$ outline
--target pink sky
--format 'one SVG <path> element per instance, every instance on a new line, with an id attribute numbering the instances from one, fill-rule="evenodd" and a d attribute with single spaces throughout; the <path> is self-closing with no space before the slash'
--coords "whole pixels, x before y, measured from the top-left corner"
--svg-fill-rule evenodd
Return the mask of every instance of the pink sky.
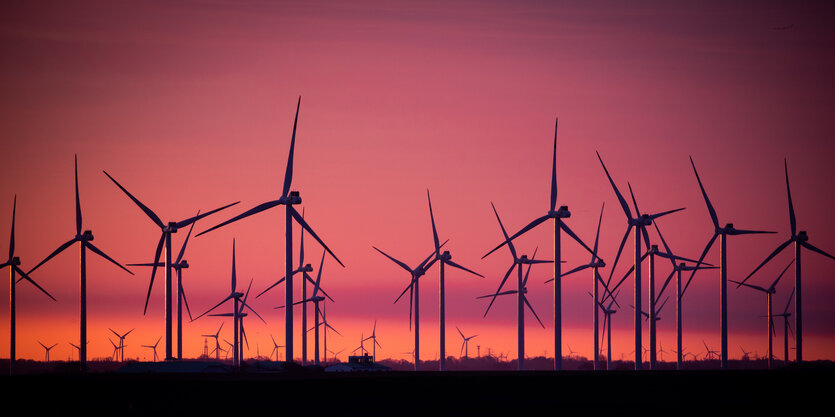
<path id="1" fill-rule="evenodd" d="M 507 228 L 515 231 L 548 209 L 554 116 L 560 117 L 558 164 L 559 204 L 570 207 L 569 225 L 591 245 L 601 202 L 606 202 L 600 256 L 612 262 L 626 223 L 594 153 L 598 149 L 622 192 L 630 180 L 643 211 L 688 208 L 662 220 L 665 237 L 679 255 L 697 257 L 713 230 L 687 156 L 692 155 L 722 224 L 777 231 L 778 235 L 729 238 L 729 279 L 744 278 L 789 232 L 782 162 L 787 157 L 798 226 L 818 248 L 835 252 L 832 181 L 835 176 L 835 104 L 832 8 L 824 3 L 727 5 L 725 1 L 686 7 L 659 2 L 510 3 L 282 2 L 219 2 L 133 5 L 91 2 L 1 5 L 0 128 L 6 163 L 0 166 L 0 238 L 8 237 L 13 196 L 17 194 L 17 253 L 27 270 L 74 234 L 73 155 L 77 153 L 84 226 L 95 233 L 95 244 L 122 263 L 150 262 L 160 231 L 100 171 L 106 170 L 167 222 L 238 200 L 240 205 L 199 222 L 198 232 L 280 194 L 297 96 L 302 95 L 293 186 L 301 192 L 308 221 L 347 267 L 326 260 L 322 285 L 337 302 L 328 306 L 329 320 L 345 336 L 328 338 L 329 348 L 353 350 L 377 318 L 381 357 L 405 358 L 412 348 L 407 303 L 391 304 L 409 281 L 405 273 L 370 247 L 374 245 L 412 265 L 429 253 L 432 243 L 425 192 L 431 190 L 437 225 L 456 261 L 485 275 L 485 280 L 450 271 L 447 278 L 447 353 L 458 354 L 457 324 L 486 350 L 516 355 L 514 301 L 500 299 L 485 319 L 486 302 L 474 298 L 494 291 L 511 258 L 505 251 L 479 259 L 502 239 L 489 204 L 493 200 Z M 184 284 L 194 313 L 204 312 L 228 292 L 232 237 L 237 239 L 239 283 L 260 291 L 284 274 L 283 213 L 274 209 L 190 241 Z M 108 326 L 122 333 L 134 327 L 125 356 L 140 357 L 163 332 L 161 280 L 156 283 L 147 316 L 141 315 L 150 272 L 135 267 L 133 277 L 94 257 L 88 263 L 89 357 L 109 356 Z M 65 253 L 37 271 L 35 279 L 59 300 L 56 304 L 23 283 L 18 288 L 18 357 L 43 358 L 38 342 L 59 344 L 51 357 L 66 358 L 78 337 L 78 255 Z M 807 359 L 835 359 L 832 261 L 808 251 L 804 258 L 805 351 Z M 718 272 L 700 273 L 685 299 L 685 346 L 719 345 Z M 731 358 L 739 357 L 738 343 L 765 356 L 765 297 L 751 290 L 729 291 Z M 591 355 L 589 277 L 586 273 L 563 282 L 564 341 L 574 350 Z M 542 283 L 553 273 L 547 265 L 533 271 L 527 295 L 547 326 L 543 331 L 527 316 L 527 355 L 553 354 L 553 287 Z M 247 321 L 251 352 L 270 353 L 270 333 L 283 340 L 283 288 L 252 303 L 269 325 Z M 432 360 L 437 351 L 437 271 L 433 269 L 421 281 L 421 357 Z M 626 309 L 615 317 L 615 358 L 632 350 L 631 280 L 618 298 Z M 186 326 L 186 357 L 202 353 L 202 333 L 213 333 L 222 321 L 207 317 Z M 552 239 L 545 228 L 519 240 L 521 252 L 553 253 Z M 674 345 L 674 308 L 669 304 L 658 329 L 665 350 Z M 765 286 L 792 258 L 786 252 L 751 280 Z M 583 249 L 564 239 L 565 269 L 589 261 Z M 793 284 L 792 272 L 777 288 L 775 311 L 783 308 Z M 306 238 L 309 262 L 316 264 L 322 250 Z M 2 311 L 0 334 L 8 335 L 8 308 Z M 669 264 L 659 261 L 658 275 L 666 277 Z M 0 356 L 8 356 L 8 341 L 0 344 Z M 706 259 L 718 263 L 718 246 Z M 175 251 L 186 234 L 174 236 Z M 630 264 L 622 258 L 616 276 Z"/>

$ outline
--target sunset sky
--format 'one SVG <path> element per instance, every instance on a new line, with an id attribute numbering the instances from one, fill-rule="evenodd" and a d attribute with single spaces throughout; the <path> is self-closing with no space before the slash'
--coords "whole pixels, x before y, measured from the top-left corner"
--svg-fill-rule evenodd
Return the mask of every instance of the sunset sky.
<path id="1" fill-rule="evenodd" d="M 281 194 L 297 98 L 301 96 L 293 188 L 300 191 L 307 220 L 347 267 L 326 258 L 321 286 L 337 301 L 327 306 L 329 322 L 344 336 L 328 336 L 328 348 L 346 357 L 377 320 L 378 358 L 409 359 L 413 340 L 408 321 L 408 299 L 392 304 L 410 280 L 407 273 L 372 249 L 372 245 L 413 266 L 433 249 L 425 190 L 430 189 L 438 231 L 456 261 L 486 276 L 482 279 L 450 269 L 446 276 L 447 354 L 457 356 L 462 344 L 455 326 L 471 336 L 469 352 L 516 355 L 515 299 L 499 299 L 485 319 L 486 301 L 474 298 L 494 291 L 512 259 L 505 249 L 481 260 L 503 238 L 489 204 L 493 201 L 506 227 L 514 232 L 548 210 L 554 118 L 559 117 L 557 170 L 560 204 L 570 207 L 569 226 L 591 246 L 601 204 L 605 202 L 600 255 L 611 264 L 627 223 L 594 152 L 598 150 L 623 193 L 630 181 L 642 211 L 685 210 L 661 219 L 664 235 L 675 253 L 697 258 L 714 230 L 687 156 L 692 156 L 721 223 L 778 234 L 728 238 L 729 279 L 742 279 L 790 234 L 783 163 L 786 157 L 799 230 L 807 230 L 813 245 L 835 254 L 832 181 L 835 177 L 835 33 L 832 29 L 833 5 L 823 2 L 703 2 L 687 6 L 660 1 L 617 2 L 488 1 L 218 2 L 4 2 L 0 9 L 0 134 L 4 153 L 0 173 L 0 252 L 7 249 L 13 198 L 17 195 L 16 253 L 26 271 L 75 234 L 73 157 L 76 153 L 84 227 L 93 231 L 96 245 L 121 263 L 151 262 L 160 230 L 102 173 L 104 169 L 165 221 L 178 221 L 231 202 L 242 203 L 198 222 L 197 233 Z M 201 314 L 229 293 L 232 238 L 236 239 L 239 288 L 260 292 L 284 274 L 284 212 L 277 207 L 189 241 L 184 284 L 193 315 Z M 151 350 L 140 347 L 164 335 L 162 274 L 158 273 L 147 315 L 142 312 L 151 271 L 135 267 L 133 277 L 88 252 L 88 359 L 110 356 L 109 327 L 121 333 L 136 328 L 127 339 L 126 357 L 151 359 Z M 32 277 L 59 300 L 54 303 L 26 282 L 17 286 L 17 357 L 43 359 L 40 344 L 58 343 L 50 358 L 67 359 L 78 342 L 79 268 L 77 246 L 37 270 Z M 803 257 L 804 359 L 835 359 L 835 262 L 806 250 Z M 719 272 L 699 273 L 684 299 L 684 345 L 691 353 L 719 347 Z M 741 357 L 741 348 L 766 356 L 765 296 L 750 289 L 729 287 L 730 359 Z M 592 350 L 590 272 L 563 280 L 563 345 L 589 358 Z M 534 267 L 527 296 L 547 327 L 526 316 L 526 355 L 553 355 L 553 307 L 552 266 Z M 281 286 L 250 303 L 268 322 L 248 318 L 249 356 L 272 351 L 271 335 L 284 344 L 283 293 Z M 438 272 L 434 267 L 421 281 L 421 358 L 433 360 L 438 352 Z M 630 357 L 634 342 L 631 279 L 618 296 L 623 310 L 614 316 L 613 358 Z M 184 356 L 196 357 L 203 351 L 203 334 L 216 332 L 220 317 L 204 317 L 184 327 Z M 551 225 L 517 240 L 520 253 L 554 256 Z M 666 361 L 675 345 L 674 299 L 670 299 L 658 326 Z M 767 287 L 793 257 L 787 250 L 750 280 Z M 588 262 L 587 252 L 564 236 L 564 270 Z M 774 312 L 782 311 L 794 284 L 793 268 L 777 287 Z M 9 309 L 0 314 L 0 357 L 8 357 Z M 307 261 L 317 266 L 323 249 L 305 238 Z M 630 265 L 631 239 L 614 275 L 622 276 Z M 782 359 L 782 324 L 778 322 L 775 350 Z M 670 263 L 658 260 L 657 276 L 666 278 Z M 225 317 L 222 337 L 232 341 L 231 321 Z M 173 236 L 177 252 L 187 230 Z M 717 244 L 706 260 L 718 264 Z"/>

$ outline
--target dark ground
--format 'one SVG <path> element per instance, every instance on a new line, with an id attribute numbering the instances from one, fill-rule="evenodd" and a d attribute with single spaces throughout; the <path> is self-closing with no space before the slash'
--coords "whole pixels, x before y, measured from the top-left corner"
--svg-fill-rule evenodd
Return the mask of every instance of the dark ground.
<path id="1" fill-rule="evenodd" d="M 778 370 L 680 371 L 609 372 L 567 371 L 557 373 L 545 371 L 510 371 L 400 372 L 357 374 L 330 374 L 302 369 L 287 373 L 190 374 L 125 374 L 108 372 L 31 374 L 0 377 L 5 406 L 16 403 L 24 407 L 25 415 L 102 415 L 121 416 L 144 415 L 214 415 L 236 412 L 241 416 L 260 415 L 285 415 L 306 411 L 313 414 L 368 415 L 518 415 L 525 409 L 533 414 L 623 416 L 638 415 L 759 415 L 784 415 L 831 414 L 835 370 L 830 363 L 808 363 Z"/>

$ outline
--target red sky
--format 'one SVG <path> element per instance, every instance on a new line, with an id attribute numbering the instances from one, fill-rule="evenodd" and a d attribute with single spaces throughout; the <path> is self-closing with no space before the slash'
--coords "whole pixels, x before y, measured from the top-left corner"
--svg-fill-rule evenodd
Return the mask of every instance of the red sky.
<path id="1" fill-rule="evenodd" d="M 74 234 L 73 155 L 77 153 L 84 226 L 95 233 L 95 244 L 122 263 L 151 262 L 159 230 L 101 171 L 105 169 L 167 222 L 238 200 L 240 205 L 197 223 L 196 232 L 280 195 L 297 97 L 302 96 L 292 188 L 301 191 L 308 221 L 347 267 L 326 259 L 322 285 L 337 301 L 328 307 L 330 321 L 345 337 L 329 337 L 329 349 L 351 351 L 376 320 L 382 357 L 406 358 L 412 348 L 407 303 L 392 303 L 408 282 L 407 274 L 371 248 L 372 244 L 412 265 L 428 254 L 433 245 L 425 194 L 430 188 L 438 227 L 456 261 L 485 275 L 485 280 L 450 271 L 447 278 L 447 353 L 457 355 L 461 343 L 454 326 L 478 336 L 469 347 L 516 355 L 514 301 L 503 299 L 482 319 L 486 302 L 474 298 L 494 291 L 511 258 L 505 251 L 480 259 L 501 237 L 489 203 L 493 200 L 507 227 L 515 231 L 548 209 L 554 116 L 560 119 L 558 154 L 559 204 L 571 208 L 570 226 L 591 245 L 601 202 L 606 202 L 600 255 L 611 263 L 626 224 L 594 152 L 598 149 L 622 191 L 629 180 L 644 211 L 688 208 L 662 220 L 666 239 L 681 256 L 697 257 L 713 230 L 687 157 L 692 154 L 721 222 L 743 228 L 774 230 L 778 235 L 733 237 L 729 242 L 729 279 L 741 279 L 790 234 L 782 162 L 787 157 L 799 230 L 808 230 L 811 244 L 835 252 L 832 181 L 835 176 L 835 102 L 832 7 L 821 2 L 705 3 L 685 7 L 664 2 L 455 2 L 315 2 L 213 2 L 94 3 L 5 3 L 0 14 L 0 127 L 5 163 L 0 166 L 0 237 L 9 235 L 12 200 L 17 194 L 17 253 L 27 270 Z M 273 209 L 190 241 L 184 284 L 195 315 L 228 294 L 232 238 L 237 238 L 239 282 L 259 291 L 283 275 L 283 212 Z M 90 357 L 109 356 L 108 326 L 120 332 L 138 328 L 127 339 L 126 357 L 148 357 L 145 348 L 163 334 L 162 286 L 156 283 L 147 315 L 141 315 L 150 272 L 135 267 L 133 277 L 90 255 L 88 274 Z M 34 278 L 59 300 L 54 303 L 23 282 L 18 288 L 18 357 L 43 358 L 43 344 L 60 343 L 50 357 L 66 359 L 78 337 L 78 260 L 74 248 L 37 271 Z M 806 359 L 835 359 L 832 261 L 808 251 L 803 264 Z M 719 344 L 718 272 L 700 273 L 684 299 L 685 345 L 692 351 Z M 766 355 L 764 296 L 732 287 L 729 297 L 731 358 L 742 355 L 737 345 Z M 592 354 L 588 274 L 563 281 L 564 350 Z M 527 326 L 527 355 L 553 354 L 553 287 L 542 283 L 553 273 L 546 265 L 532 272 L 528 296 L 547 327 Z M 251 353 L 269 354 L 271 333 L 283 342 L 282 288 L 252 302 L 269 324 L 247 321 Z M 422 359 L 437 355 L 437 270 L 431 270 L 421 281 Z M 632 350 L 631 280 L 619 297 L 625 310 L 615 316 L 615 358 Z M 206 317 L 186 326 L 185 356 L 201 354 L 203 333 L 214 333 L 222 320 Z M 520 252 L 554 252 L 546 227 L 519 240 Z M 674 345 L 674 309 L 669 304 L 658 328 L 665 351 Z M 786 252 L 751 280 L 765 286 L 792 258 Z M 565 269 L 588 261 L 585 251 L 564 239 Z M 777 287 L 776 310 L 783 308 L 793 284 L 793 272 Z M 315 264 L 322 251 L 307 238 L 308 259 Z M 8 335 L 8 308 L 2 311 L 0 334 Z M 666 277 L 668 264 L 659 261 L 658 275 Z M 0 356 L 8 355 L 8 341 L 0 343 Z M 718 263 L 717 246 L 706 259 Z M 185 232 L 173 239 L 177 251 Z M 620 260 L 617 275 L 630 265 Z M 231 340 L 228 322 L 222 335 Z"/>

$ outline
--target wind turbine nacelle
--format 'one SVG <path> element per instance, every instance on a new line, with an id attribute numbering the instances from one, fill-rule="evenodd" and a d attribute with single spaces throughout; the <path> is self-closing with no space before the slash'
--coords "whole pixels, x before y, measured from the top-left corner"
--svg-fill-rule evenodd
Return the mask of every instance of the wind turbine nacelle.
<path id="1" fill-rule="evenodd" d="M 808 241 L 808 239 L 809 239 L 806 231 L 801 231 L 798 233 L 797 240 L 800 241 Z"/>
<path id="2" fill-rule="evenodd" d="M 88 241 L 92 241 L 94 238 L 93 234 L 91 230 L 85 230 L 82 234 L 78 236 L 81 239 L 79 240 Z"/>
<path id="3" fill-rule="evenodd" d="M 177 223 L 175 222 L 169 222 L 163 229 L 164 232 L 171 233 L 176 233 L 178 229 L 177 227 Z"/>
<path id="4" fill-rule="evenodd" d="M 644 226 L 648 226 L 652 224 L 652 221 L 648 214 L 642 214 L 640 220 L 641 218 L 641 221 Z"/>
<path id="5" fill-rule="evenodd" d="M 450 260 L 453 258 L 448 250 L 442 253 L 443 258 L 446 260 Z"/>
<path id="6" fill-rule="evenodd" d="M 311 264 L 306 264 L 302 269 L 303 272 L 313 272 L 313 269 Z"/>
<path id="7" fill-rule="evenodd" d="M 298 191 L 291 191 L 289 194 L 288 199 L 288 203 L 293 205 L 297 205 L 302 203 L 302 200 L 300 196 L 300 192 Z"/>
<path id="8" fill-rule="evenodd" d="M 189 264 L 188 264 L 187 260 L 183 259 L 179 264 L 179 268 L 184 269 L 185 269 L 189 268 Z"/>
<path id="9" fill-rule="evenodd" d="M 14 257 L 13 257 L 11 261 L 11 265 L 15 266 L 19 266 L 21 264 L 20 259 L 20 258 L 16 256 Z"/>
<path id="10" fill-rule="evenodd" d="M 569 211 L 567 206 L 560 206 L 558 210 L 556 211 L 551 212 L 552 217 L 559 218 L 569 218 L 571 215 L 570 211 Z"/>

